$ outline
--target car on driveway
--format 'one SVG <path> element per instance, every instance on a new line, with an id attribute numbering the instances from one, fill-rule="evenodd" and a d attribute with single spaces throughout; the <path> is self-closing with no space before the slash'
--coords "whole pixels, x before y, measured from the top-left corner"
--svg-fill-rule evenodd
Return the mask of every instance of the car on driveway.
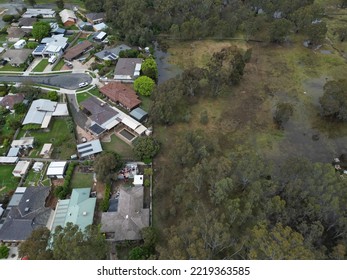
<path id="1" fill-rule="evenodd" d="M 88 82 L 81 82 L 83 83 L 79 83 L 79 88 L 82 88 L 88 86 Z"/>

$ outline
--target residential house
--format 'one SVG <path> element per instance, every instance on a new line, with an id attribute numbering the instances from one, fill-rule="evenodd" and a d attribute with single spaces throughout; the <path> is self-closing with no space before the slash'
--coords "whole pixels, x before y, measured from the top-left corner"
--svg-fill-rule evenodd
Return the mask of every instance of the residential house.
<path id="1" fill-rule="evenodd" d="M 91 141 L 84 143 L 78 144 L 77 147 L 77 152 L 80 159 L 86 158 L 92 156 L 93 156 L 103 151 L 100 140 L 98 139 L 96 140 Z"/>
<path id="2" fill-rule="evenodd" d="M 30 9 L 30 8 L 26 10 L 26 11 L 22 16 L 22 18 L 34 18 L 42 16 L 44 18 L 54 18 L 56 14 L 56 13 L 54 10 L 50 9 Z"/>
<path id="3" fill-rule="evenodd" d="M 113 200 L 118 200 L 118 203 L 115 207 L 115 211 L 102 213 L 101 222 L 101 232 L 105 233 L 108 240 L 116 241 L 137 240 L 142 240 L 141 230 L 144 228 L 149 226 L 149 208 L 144 208 L 144 188 L 141 186 L 134 186 L 136 187 L 125 188 L 121 187 L 120 190 L 119 197 Z"/>
<path id="4" fill-rule="evenodd" d="M 96 32 L 105 30 L 109 27 L 104 23 L 103 22 L 95 25 L 93 25 L 94 32 L 95 30 Z"/>
<path id="5" fill-rule="evenodd" d="M 7 154 L 7 157 L 17 157 L 20 151 L 20 148 L 18 147 L 11 147 Z"/>
<path id="6" fill-rule="evenodd" d="M 66 227 L 67 223 L 71 223 L 78 226 L 81 231 L 84 231 L 86 227 L 93 223 L 94 214 L 96 202 L 96 197 L 90 197 L 91 188 L 77 188 L 72 190 L 72 193 L 70 199 L 58 200 L 51 224 L 49 226 L 50 230 L 54 231 L 57 226 Z"/>
<path id="7" fill-rule="evenodd" d="M 141 101 L 134 90 L 128 85 L 123 83 L 117 82 L 111 82 L 100 88 L 100 92 L 110 99 L 112 101 L 127 109 L 127 110 L 131 110 L 137 107 L 141 104 Z"/>
<path id="8" fill-rule="evenodd" d="M 37 22 L 37 18 L 20 18 L 18 24 L 18 26 L 28 32 L 31 32 L 33 28 L 34 23 Z"/>
<path id="9" fill-rule="evenodd" d="M 39 172 L 43 169 L 44 165 L 44 163 L 42 162 L 35 162 L 32 168 L 34 171 L 35 172 Z"/>
<path id="10" fill-rule="evenodd" d="M 133 182 L 134 186 L 143 186 L 144 176 L 142 175 L 136 175 L 134 176 L 134 180 Z"/>
<path id="11" fill-rule="evenodd" d="M 55 162 L 51 162 L 48 167 L 46 174 L 48 178 L 57 179 L 63 179 L 67 166 L 67 161 L 57 161 Z"/>
<path id="12" fill-rule="evenodd" d="M 116 66 L 115 71 L 114 80 L 129 83 L 133 83 L 136 78 L 140 76 L 141 67 L 143 59 L 139 58 L 119 58 Z"/>
<path id="13" fill-rule="evenodd" d="M 68 60 L 70 61 L 77 58 L 85 53 L 93 47 L 92 43 L 91 43 L 87 40 L 84 41 L 68 49 L 67 50 L 63 57 Z"/>
<path id="14" fill-rule="evenodd" d="M 35 141 L 34 137 L 22 137 L 18 140 L 14 140 L 11 142 L 11 146 L 12 148 L 29 149 L 34 147 L 34 141 Z"/>
<path id="15" fill-rule="evenodd" d="M 59 14 L 61 18 L 62 22 L 64 25 L 65 26 L 70 26 L 76 24 L 77 20 L 77 18 L 74 12 L 74 11 L 67 9 L 63 9 Z"/>
<path id="16" fill-rule="evenodd" d="M 35 187 L 17 188 L 10 201 L 0 221 L 0 240 L 7 243 L 24 241 L 31 235 L 32 231 L 40 227 L 46 227 L 50 216 L 53 211 L 49 208 L 45 207 L 45 203 L 50 191 L 50 187 L 36 186 Z"/>
<path id="17" fill-rule="evenodd" d="M 148 115 L 149 114 L 142 109 L 138 107 L 138 108 L 135 109 L 130 112 L 130 116 L 137 120 L 137 121 L 142 122 L 147 119 Z"/>
<path id="18" fill-rule="evenodd" d="M 30 165 L 30 161 L 18 161 L 13 171 L 12 172 L 13 176 L 18 177 L 22 177 L 26 174 L 28 170 Z"/>
<path id="19" fill-rule="evenodd" d="M 7 94 L 9 95 L 5 95 L 2 99 L 1 97 L 0 103 L 0 107 L 1 106 L 8 109 L 9 110 L 13 110 L 15 104 L 22 103 L 24 99 L 24 95 L 22 94 Z"/>
<path id="20" fill-rule="evenodd" d="M 8 49 L 3 55 L 2 57 L 3 59 L 8 61 L 11 65 L 15 67 L 19 67 L 25 63 L 26 63 L 32 51 L 29 49 Z"/>
<path id="21" fill-rule="evenodd" d="M 93 24 L 94 25 L 98 24 L 103 22 L 105 17 L 105 13 L 101 12 L 97 13 L 87 13 L 85 16 L 89 23 Z"/>
<path id="22" fill-rule="evenodd" d="M 1 156 L 0 157 L 0 164 L 14 164 L 18 162 L 19 158 L 17 157 Z"/>
<path id="23" fill-rule="evenodd" d="M 59 34 L 55 35 L 50 36 L 52 37 L 47 37 L 42 39 L 40 45 L 37 46 L 32 53 L 35 56 L 49 57 L 52 56 L 61 56 L 64 52 L 65 50 L 68 46 L 68 38 L 64 37 L 64 34 Z"/>
<path id="24" fill-rule="evenodd" d="M 31 124 L 37 124 L 41 125 L 41 128 L 48 128 L 50 122 L 52 117 L 57 116 L 68 116 L 69 114 L 67 109 L 67 105 L 62 103 L 61 104 L 45 99 L 39 99 L 33 101 L 23 121 L 22 125 Z"/>
<path id="25" fill-rule="evenodd" d="M 7 38 L 9 42 L 14 43 L 12 42 L 17 42 L 19 40 L 27 34 L 29 33 L 25 30 L 21 28 L 17 27 L 9 27 L 7 30 Z"/>
<path id="26" fill-rule="evenodd" d="M 18 41 L 12 46 L 16 49 L 23 49 L 25 47 L 26 43 L 27 42 L 23 39 L 22 39 Z"/>
<path id="27" fill-rule="evenodd" d="M 61 34 L 65 35 L 66 30 L 64 28 L 60 28 L 58 24 L 59 23 L 53 22 L 50 23 L 51 30 L 51 34 L 57 35 Z"/>
<path id="28" fill-rule="evenodd" d="M 93 40 L 97 42 L 101 42 L 107 37 L 107 33 L 103 31 L 98 31 L 100 32 L 96 32 L 93 36 Z"/>
<path id="29" fill-rule="evenodd" d="M 105 49 L 95 54 L 96 57 L 101 60 L 108 61 L 106 60 L 111 60 L 113 61 L 118 59 L 119 57 L 119 53 L 122 51 L 128 50 L 132 49 L 128 46 L 123 44 L 113 48 L 109 49 Z"/>
<path id="30" fill-rule="evenodd" d="M 40 152 L 39 155 L 44 158 L 50 158 L 50 156 L 52 152 L 53 148 L 52 149 L 52 144 L 50 143 L 45 143 L 43 146 L 43 147 Z"/>

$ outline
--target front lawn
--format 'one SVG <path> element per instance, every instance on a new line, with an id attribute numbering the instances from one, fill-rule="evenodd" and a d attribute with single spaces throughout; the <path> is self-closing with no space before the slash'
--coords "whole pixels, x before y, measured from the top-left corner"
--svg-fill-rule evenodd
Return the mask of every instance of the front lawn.
<path id="1" fill-rule="evenodd" d="M 76 97 L 78 104 L 79 104 L 85 100 L 91 97 L 91 96 L 88 92 L 84 92 L 82 93 L 78 93 L 77 92 Z"/>
<path id="2" fill-rule="evenodd" d="M 48 65 L 49 64 L 48 59 L 42 59 L 34 68 L 32 71 L 35 72 L 43 72 Z"/>
<path id="3" fill-rule="evenodd" d="M 52 71 L 57 71 L 61 70 L 61 69 L 64 65 L 65 63 L 63 59 L 62 59 L 53 67 Z"/>
<path id="4" fill-rule="evenodd" d="M 20 180 L 20 178 L 14 177 L 12 173 L 12 172 L 15 167 L 14 165 L 0 165 L 0 194 L 4 194 L 7 193 L 12 190 L 15 190 Z"/>
<path id="5" fill-rule="evenodd" d="M 25 64 L 25 66 L 21 66 L 17 67 L 13 66 L 8 63 L 7 64 L 1 67 L 0 70 L 1 71 L 8 71 L 19 72 L 23 72 L 25 70 L 26 66 Z"/>

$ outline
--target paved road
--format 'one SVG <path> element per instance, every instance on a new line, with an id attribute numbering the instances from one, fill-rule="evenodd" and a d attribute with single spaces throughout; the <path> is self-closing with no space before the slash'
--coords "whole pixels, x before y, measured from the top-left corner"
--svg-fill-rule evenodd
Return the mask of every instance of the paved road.
<path id="1" fill-rule="evenodd" d="M 72 90 L 78 89 L 80 83 L 85 82 L 92 83 L 92 78 L 88 74 L 80 73 L 71 73 L 67 74 L 51 75 L 29 76 L 17 76 L 5 75 L 7 76 L 1 75 L 0 78 L 0 82 L 30 82 L 38 84 L 48 85 Z"/>

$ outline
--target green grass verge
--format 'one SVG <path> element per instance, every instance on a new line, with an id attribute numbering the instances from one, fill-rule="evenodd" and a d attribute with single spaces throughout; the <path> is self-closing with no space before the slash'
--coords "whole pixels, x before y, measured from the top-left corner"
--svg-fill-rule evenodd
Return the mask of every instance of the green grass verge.
<path id="1" fill-rule="evenodd" d="M 62 59 L 53 67 L 52 71 L 57 71 L 61 70 L 61 69 L 64 65 L 65 63 L 63 59 Z"/>
<path id="2" fill-rule="evenodd" d="M 78 103 L 80 103 L 87 99 L 91 97 L 91 95 L 87 92 L 82 92 L 84 93 L 80 93 L 76 94 L 76 98 Z"/>
<path id="3" fill-rule="evenodd" d="M 29 171 L 24 183 L 24 186 L 38 186 L 39 181 L 41 177 L 42 173 L 46 171 L 45 166 L 41 172 L 34 172 L 33 168 Z M 51 183 L 50 184 L 50 180 L 48 177 L 44 176 L 42 181 L 41 182 L 42 185 L 49 187 Z"/>
<path id="4" fill-rule="evenodd" d="M 83 173 L 75 171 L 73 175 L 70 184 L 71 188 L 83 188 L 92 187 L 93 185 L 93 173 Z"/>
<path id="5" fill-rule="evenodd" d="M 17 185 L 18 185 L 20 178 L 17 178 L 13 176 L 12 172 L 15 167 L 14 165 L 0 165 L 0 194 L 8 193 L 10 191 L 16 189 Z"/>
<path id="6" fill-rule="evenodd" d="M 103 149 L 107 151 L 114 151 L 121 155 L 124 158 L 131 159 L 135 157 L 131 146 L 126 143 L 119 138 L 115 135 L 112 135 L 111 138 L 111 142 L 102 142 Z"/>
<path id="7" fill-rule="evenodd" d="M 8 71 L 19 72 L 23 72 L 25 68 L 24 66 L 15 67 L 11 65 L 8 62 L 7 64 L 1 67 L 0 70 L 1 71 Z"/>
<path id="8" fill-rule="evenodd" d="M 48 65 L 49 64 L 48 59 L 42 59 L 34 68 L 32 71 L 35 72 L 43 72 Z"/>

